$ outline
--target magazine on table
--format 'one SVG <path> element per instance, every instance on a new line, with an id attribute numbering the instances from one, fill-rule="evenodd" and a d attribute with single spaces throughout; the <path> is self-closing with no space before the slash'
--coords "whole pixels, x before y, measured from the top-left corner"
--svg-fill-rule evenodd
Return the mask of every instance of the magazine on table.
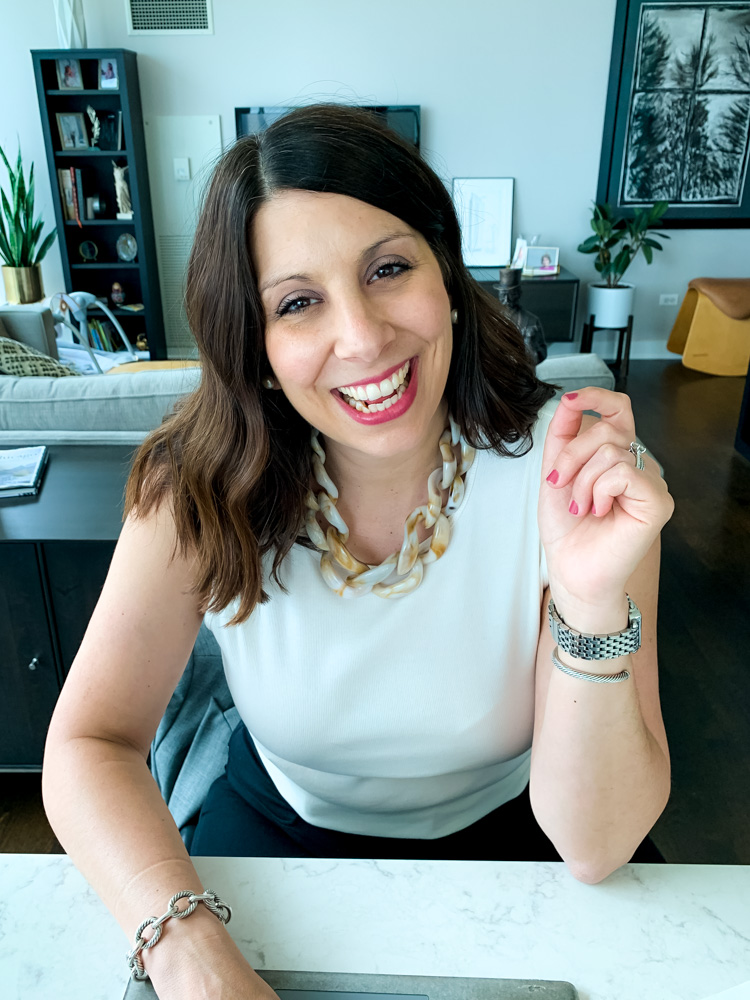
<path id="1" fill-rule="evenodd" d="M 43 472 L 48 456 L 48 448 L 44 446 L 32 446 L 0 450 L 0 499 L 12 497 L 32 496 L 37 495 Z"/>

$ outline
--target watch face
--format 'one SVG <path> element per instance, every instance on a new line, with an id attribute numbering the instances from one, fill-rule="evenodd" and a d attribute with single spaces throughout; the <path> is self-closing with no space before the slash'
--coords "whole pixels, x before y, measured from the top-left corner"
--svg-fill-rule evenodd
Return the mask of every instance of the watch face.
<path id="1" fill-rule="evenodd" d="M 79 246 L 79 253 L 84 261 L 95 261 L 98 255 L 98 248 L 94 242 L 90 240 L 82 242 Z"/>
<path id="2" fill-rule="evenodd" d="M 118 238 L 116 244 L 117 253 L 120 260 L 127 262 L 132 262 L 137 255 L 138 250 L 137 243 L 132 233 L 123 233 Z"/>

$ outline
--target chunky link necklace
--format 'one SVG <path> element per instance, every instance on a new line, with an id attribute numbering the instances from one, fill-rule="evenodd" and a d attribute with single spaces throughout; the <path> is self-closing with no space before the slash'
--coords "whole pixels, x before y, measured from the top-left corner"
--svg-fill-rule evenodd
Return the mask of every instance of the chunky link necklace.
<path id="1" fill-rule="evenodd" d="M 476 450 L 468 445 L 450 413 L 449 422 L 439 441 L 443 464 L 430 475 L 427 482 L 428 502 L 415 508 L 406 520 L 402 547 L 378 565 L 368 565 L 355 558 L 346 547 L 349 529 L 337 509 L 338 490 L 325 469 L 326 455 L 318 439 L 318 429 L 311 431 L 314 476 L 321 489 L 317 496 L 309 489 L 306 499 L 306 528 L 309 538 L 321 552 L 320 569 L 325 583 L 341 597 L 361 596 L 371 592 L 382 598 L 398 598 L 414 591 L 423 582 L 424 566 L 439 559 L 447 549 L 451 535 L 450 517 L 461 505 L 465 492 L 465 477 L 474 460 Z M 434 528 L 429 548 L 420 554 L 417 526 L 421 519 L 427 529 Z M 329 525 L 324 532 L 316 517 L 320 512 Z M 446 504 L 442 506 L 441 490 L 450 489 Z M 384 583 L 395 571 L 399 579 L 389 584 Z M 460 444 L 460 464 L 456 459 L 455 447 Z"/>

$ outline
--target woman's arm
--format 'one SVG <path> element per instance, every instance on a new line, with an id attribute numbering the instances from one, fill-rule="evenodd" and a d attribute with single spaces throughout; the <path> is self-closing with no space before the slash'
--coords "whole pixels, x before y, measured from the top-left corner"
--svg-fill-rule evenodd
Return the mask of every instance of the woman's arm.
<path id="1" fill-rule="evenodd" d="M 190 594 L 192 561 L 173 554 L 175 534 L 171 513 L 164 504 L 157 512 L 142 519 L 128 518 L 121 533 L 104 587 L 54 712 L 46 742 L 43 775 L 43 799 L 50 822 L 64 848 L 116 918 L 130 942 L 143 919 L 163 914 L 170 896 L 186 888 L 198 893 L 204 888 L 185 849 L 176 826 L 147 767 L 148 750 L 161 717 L 187 661 L 201 623 L 195 594 Z M 188 919 L 167 921 L 159 945 L 140 954 L 160 996 L 177 996 L 188 980 L 188 996 L 222 996 L 216 980 L 228 977 L 248 991 L 257 984 L 257 994 L 270 992 L 244 961 L 221 922 L 202 905 Z"/>
<path id="2" fill-rule="evenodd" d="M 658 694 L 656 625 L 660 547 L 658 539 L 628 582 L 626 590 L 642 613 L 642 646 L 636 653 L 610 660 L 584 661 L 559 652 L 559 660 L 577 669 L 603 673 L 630 672 L 629 680 L 613 684 L 599 684 L 567 676 L 552 664 L 553 639 L 548 624 L 549 587 L 545 592 L 541 610 L 541 628 L 536 665 L 536 702 L 530 788 L 533 812 L 576 878 L 584 882 L 597 883 L 627 861 L 663 811 L 669 795 L 670 779 L 669 754 Z M 590 609 L 556 606 L 562 620 L 578 631 L 600 634 L 619 631 L 628 625 L 627 602 L 624 597 L 619 607 Z"/>
<path id="3" fill-rule="evenodd" d="M 661 530 L 675 507 L 655 462 L 647 456 L 641 469 L 628 446 L 635 438 L 635 426 L 629 397 L 593 386 L 563 396 L 549 425 L 544 446 L 538 517 L 551 583 L 541 603 L 542 624 L 537 659 L 536 711 L 530 790 L 535 816 L 575 875 L 583 881 L 598 882 L 628 860 L 661 813 L 668 799 L 670 778 L 668 749 L 658 698 L 656 631 Z M 586 660 L 559 653 L 559 661 L 582 672 L 608 674 L 628 670 L 630 678 L 610 685 L 566 675 L 551 663 L 553 643 L 546 619 L 550 591 L 562 621 L 575 631 L 599 635 L 621 631 L 628 626 L 627 593 L 642 613 L 642 642 L 637 653 L 612 659 Z M 600 419 L 582 412 L 587 409 L 600 413 Z"/>

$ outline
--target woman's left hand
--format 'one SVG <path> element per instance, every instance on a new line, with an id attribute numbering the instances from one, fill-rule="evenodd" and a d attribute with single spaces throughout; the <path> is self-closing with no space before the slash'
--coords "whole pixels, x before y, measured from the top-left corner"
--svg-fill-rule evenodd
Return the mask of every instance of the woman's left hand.
<path id="1" fill-rule="evenodd" d="M 655 462 L 644 454 L 644 470 L 636 469 L 636 458 L 628 449 L 637 436 L 629 396 L 594 386 L 564 395 L 550 423 L 545 443 L 538 514 L 541 539 L 545 549 L 552 595 L 587 607 L 603 607 L 622 598 L 628 580 L 673 513 L 674 502 Z M 595 410 L 602 418 L 590 424 L 582 411 Z"/>

